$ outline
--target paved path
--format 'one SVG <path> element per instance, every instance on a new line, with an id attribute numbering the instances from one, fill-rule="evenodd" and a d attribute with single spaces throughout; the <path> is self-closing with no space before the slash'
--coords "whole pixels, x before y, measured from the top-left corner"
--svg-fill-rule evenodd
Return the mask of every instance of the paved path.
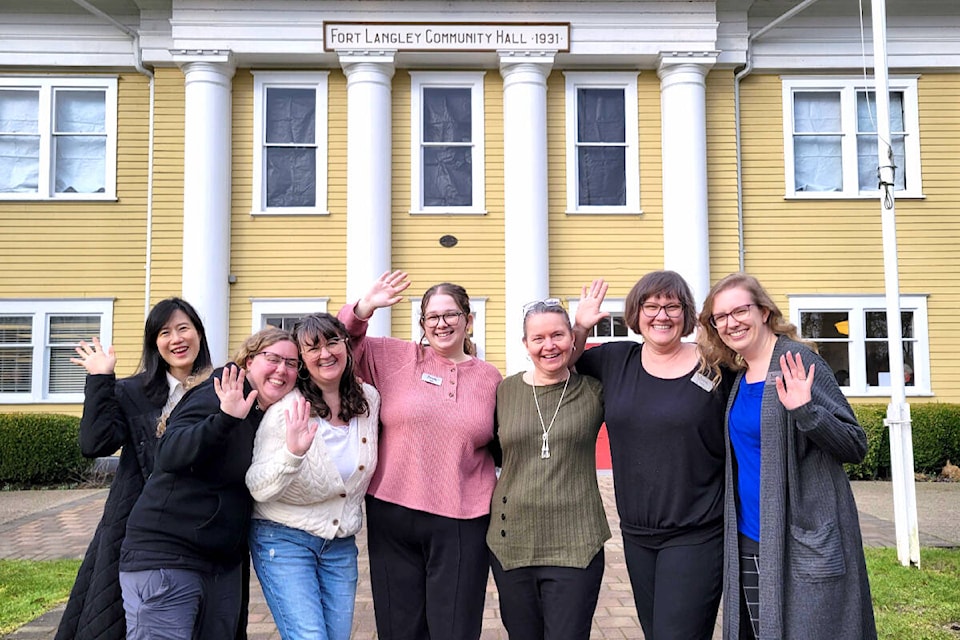
<path id="1" fill-rule="evenodd" d="M 101 514 L 107 490 L 71 491 L 0 492 L 0 558 L 50 559 L 81 558 Z M 613 537 L 606 545 L 606 567 L 591 637 L 597 639 L 639 639 L 643 637 L 634 609 L 613 498 L 612 480 L 609 473 L 600 472 L 599 479 Z M 922 546 L 960 546 L 960 483 L 917 483 L 918 516 Z M 859 509 L 865 546 L 896 546 L 891 483 L 856 481 L 853 485 Z M 366 556 L 366 540 L 362 531 L 357 537 L 360 548 L 360 574 L 353 639 L 372 640 L 376 638 Z M 249 640 L 280 640 L 258 584 L 253 580 L 248 630 Z M 62 611 L 62 605 L 7 636 L 6 640 L 51 640 Z M 497 593 L 492 578 L 488 584 L 482 640 L 506 640 L 507 636 L 499 620 Z M 719 621 L 713 638 L 720 640 Z"/>

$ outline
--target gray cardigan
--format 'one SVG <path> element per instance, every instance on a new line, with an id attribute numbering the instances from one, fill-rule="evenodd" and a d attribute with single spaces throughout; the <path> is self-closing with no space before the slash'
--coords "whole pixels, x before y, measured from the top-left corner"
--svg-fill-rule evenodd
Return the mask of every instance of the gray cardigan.
<path id="1" fill-rule="evenodd" d="M 818 638 L 861 640 L 877 638 L 856 505 L 842 463 L 862 461 L 867 449 L 866 437 L 826 362 L 806 346 L 781 336 L 775 345 L 764 390 L 761 411 L 760 600 L 760 640 L 780 640 Z M 740 608 L 739 563 L 734 466 L 729 436 L 729 414 L 744 372 L 739 373 L 727 406 L 727 433 L 723 638 L 733 640 L 739 637 Z M 805 369 L 815 363 L 812 401 L 790 412 L 779 401 L 774 380 L 780 373 L 779 357 L 786 352 L 801 353 Z"/>

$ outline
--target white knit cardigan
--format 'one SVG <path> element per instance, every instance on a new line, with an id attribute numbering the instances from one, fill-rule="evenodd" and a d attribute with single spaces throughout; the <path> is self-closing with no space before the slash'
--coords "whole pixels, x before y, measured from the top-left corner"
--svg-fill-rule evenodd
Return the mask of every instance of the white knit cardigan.
<path id="1" fill-rule="evenodd" d="M 267 410 L 256 434 L 252 463 L 246 475 L 246 483 L 255 501 L 253 517 L 272 521 L 327 539 L 352 536 L 361 528 L 363 499 L 377 463 L 377 444 L 380 395 L 374 387 L 364 384 L 363 389 L 370 413 L 357 417 L 359 443 L 357 468 L 345 482 L 319 433 L 304 457 L 296 456 L 287 449 L 285 410 L 291 409 L 302 395 L 296 388 Z"/>

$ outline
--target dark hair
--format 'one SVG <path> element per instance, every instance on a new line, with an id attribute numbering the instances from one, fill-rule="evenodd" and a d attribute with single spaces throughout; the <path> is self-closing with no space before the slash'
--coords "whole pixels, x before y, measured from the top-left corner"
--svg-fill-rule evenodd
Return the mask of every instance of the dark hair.
<path id="1" fill-rule="evenodd" d="M 307 316 L 298 321 L 293 328 L 293 336 L 301 353 L 301 362 L 296 384 L 311 405 L 312 412 L 324 419 L 330 419 L 331 410 L 323 398 L 323 392 L 310 377 L 302 360 L 302 353 L 307 349 L 334 338 L 342 340 L 346 348 L 346 365 L 339 382 L 340 406 L 338 417 L 344 421 L 349 421 L 355 416 L 369 413 L 369 408 L 361 386 L 356 377 L 354 359 L 348 333 L 344 325 L 334 316 L 328 313 L 317 313 Z"/>
<path id="2" fill-rule="evenodd" d="M 212 365 L 210 352 L 204 327 L 196 310 L 186 301 L 178 297 L 172 297 L 160 301 L 150 311 L 145 322 L 142 354 L 138 369 L 144 374 L 144 393 L 154 402 L 163 404 L 169 395 L 169 387 L 166 376 L 170 366 L 161 356 L 157 345 L 157 337 L 164 326 L 176 311 L 182 311 L 193 325 L 200 339 L 199 351 L 191 369 L 191 375 L 210 369 Z"/>
<path id="3" fill-rule="evenodd" d="M 421 299 L 421 307 L 420 324 L 421 330 L 424 330 L 424 319 L 425 311 L 430 299 L 437 294 L 445 294 L 451 296 L 459 309 L 463 314 L 468 324 L 471 312 L 469 297 L 464 287 L 447 282 L 436 284 L 429 288 L 423 295 Z M 476 347 L 468 335 L 465 335 L 463 347 L 464 351 L 467 355 L 475 356 L 477 352 Z"/>
<path id="4" fill-rule="evenodd" d="M 572 332 L 572 326 L 568 312 L 564 308 L 561 304 L 549 304 L 545 301 L 539 301 L 527 307 L 524 314 L 523 323 L 523 340 L 526 341 L 527 331 L 527 321 L 530 316 L 550 313 L 558 315 L 562 317 L 568 329 Z"/>
<path id="5" fill-rule="evenodd" d="M 625 321 L 629 328 L 636 333 L 640 333 L 639 318 L 640 309 L 647 299 L 659 295 L 676 298 L 683 307 L 684 322 L 682 332 L 683 337 L 690 335 L 696 327 L 697 319 L 696 308 L 692 292 L 688 284 L 680 274 L 669 270 L 661 270 L 647 273 L 636 283 L 628 294 L 625 303 Z"/>

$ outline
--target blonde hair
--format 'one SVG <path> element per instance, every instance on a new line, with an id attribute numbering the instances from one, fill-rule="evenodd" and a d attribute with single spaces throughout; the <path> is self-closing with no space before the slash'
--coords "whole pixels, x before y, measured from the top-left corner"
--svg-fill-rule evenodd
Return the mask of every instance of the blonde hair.
<path id="1" fill-rule="evenodd" d="M 274 327 L 266 327 L 247 338 L 241 345 L 234 356 L 233 361 L 239 367 L 245 369 L 247 360 L 255 356 L 261 352 L 266 348 L 280 342 L 287 341 L 292 343 L 296 346 L 299 354 L 299 347 L 293 335 L 288 331 Z"/>

